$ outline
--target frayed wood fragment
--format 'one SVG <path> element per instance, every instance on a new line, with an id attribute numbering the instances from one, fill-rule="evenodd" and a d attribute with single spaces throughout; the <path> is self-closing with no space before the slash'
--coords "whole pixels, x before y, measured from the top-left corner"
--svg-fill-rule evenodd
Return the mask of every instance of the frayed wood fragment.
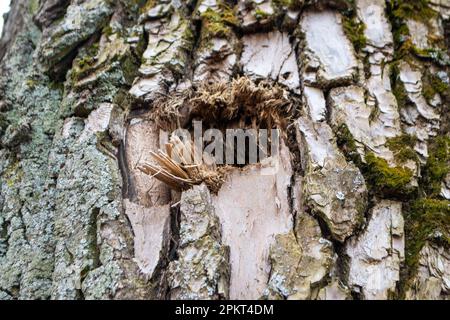
<path id="1" fill-rule="evenodd" d="M 290 97 L 288 92 L 279 85 L 266 82 L 256 83 L 246 77 L 241 77 L 230 82 L 205 83 L 201 84 L 196 88 L 174 93 L 169 96 L 163 96 L 153 103 L 153 111 L 150 117 L 161 127 L 167 129 L 173 129 L 182 127 L 192 119 L 198 118 L 210 124 L 222 124 L 248 118 L 252 119 L 252 127 L 269 129 L 276 128 L 285 129 L 293 116 L 294 110 L 294 104 Z"/>
<path id="2" fill-rule="evenodd" d="M 153 177 L 163 182 L 173 189 L 179 191 L 185 190 L 194 185 L 200 184 L 204 182 L 212 192 L 217 192 L 224 181 L 224 177 L 229 168 L 226 166 L 217 167 L 215 163 L 208 158 L 206 163 L 194 163 L 194 154 L 195 150 L 193 142 L 188 141 L 184 142 L 175 136 L 171 138 L 170 143 L 166 144 L 166 151 L 160 150 L 150 153 L 155 163 L 143 162 L 138 164 L 137 168 L 144 173 Z"/>

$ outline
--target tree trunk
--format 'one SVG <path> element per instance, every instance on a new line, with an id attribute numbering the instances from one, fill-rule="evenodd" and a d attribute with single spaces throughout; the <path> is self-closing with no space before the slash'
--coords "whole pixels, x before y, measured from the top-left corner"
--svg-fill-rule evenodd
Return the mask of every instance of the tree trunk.
<path id="1" fill-rule="evenodd" d="M 13 0 L 0 43 L 0 299 L 448 299 L 450 291 L 450 166 L 448 41 L 450 1 L 346 0 L 197 0 Z M 277 154 L 256 164 L 214 166 L 212 177 L 203 175 L 186 184 L 165 183 L 159 174 L 143 173 L 142 163 L 158 164 L 152 154 L 163 148 L 159 130 L 178 127 L 192 129 L 193 120 L 202 120 L 204 128 L 279 128 L 281 133 Z"/>

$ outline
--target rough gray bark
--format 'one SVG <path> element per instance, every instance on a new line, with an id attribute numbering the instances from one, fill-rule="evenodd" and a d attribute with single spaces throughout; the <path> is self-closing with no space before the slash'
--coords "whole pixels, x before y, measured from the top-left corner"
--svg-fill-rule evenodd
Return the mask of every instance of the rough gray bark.
<path id="1" fill-rule="evenodd" d="M 258 299 L 448 299 L 450 288 L 450 167 L 448 41 L 450 1 L 318 0 L 190 0 L 13 0 L 0 41 L 0 299 Z M 189 98 L 221 81 L 229 86 L 239 75 L 247 78 L 251 86 L 262 81 L 273 84 L 293 106 L 281 143 L 277 174 L 266 174 L 275 168 L 272 162 L 229 169 L 219 190 L 209 190 L 205 183 L 180 192 L 137 169 L 141 160 L 151 161 L 150 152 L 160 148 L 158 111 L 164 114 L 171 99 L 179 98 L 180 123 L 186 128 L 197 115 L 189 107 Z M 247 121 L 240 113 L 231 119 L 202 119 L 228 128 Z M 250 112 L 254 124 L 264 118 Z M 203 107 L 215 108 L 217 99 Z"/>

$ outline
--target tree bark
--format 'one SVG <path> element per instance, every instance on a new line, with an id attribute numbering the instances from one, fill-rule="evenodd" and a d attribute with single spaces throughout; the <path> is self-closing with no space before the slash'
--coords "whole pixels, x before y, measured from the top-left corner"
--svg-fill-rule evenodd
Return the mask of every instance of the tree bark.
<path id="1" fill-rule="evenodd" d="M 450 288 L 450 165 L 448 43 L 450 1 L 366 0 L 348 1 L 296 0 L 208 0 L 173 1 L 167 0 L 13 0 L 0 42 L 0 299 L 448 299 Z M 282 134 L 277 157 L 263 163 L 217 167 L 219 180 L 200 179 L 179 190 L 138 169 L 143 162 L 155 163 L 151 153 L 161 149 L 160 129 L 177 126 L 192 129 L 193 120 L 202 120 L 204 127 L 267 129 L 278 124 Z"/>

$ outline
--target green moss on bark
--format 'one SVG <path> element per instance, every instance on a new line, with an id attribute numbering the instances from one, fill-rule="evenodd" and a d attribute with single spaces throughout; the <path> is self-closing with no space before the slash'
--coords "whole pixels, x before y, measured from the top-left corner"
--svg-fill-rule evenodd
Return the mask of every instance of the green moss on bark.
<path id="1" fill-rule="evenodd" d="M 2 174 L 2 178 L 5 179 L 7 186 L 10 188 L 14 187 L 17 183 L 21 181 L 24 173 L 21 167 L 21 165 L 18 159 L 14 157 L 13 161 L 12 161 Z"/>
<path id="2" fill-rule="evenodd" d="M 446 51 L 443 39 L 430 37 L 429 41 L 433 47 L 425 49 L 418 48 L 413 44 L 409 30 L 406 24 L 406 20 L 414 20 L 419 21 L 425 24 L 431 29 L 430 20 L 436 17 L 437 13 L 429 5 L 429 0 L 399 0 L 388 2 L 387 12 L 392 25 L 395 47 L 395 60 L 406 59 L 412 59 L 413 56 L 420 59 L 429 60 L 441 66 L 446 66 L 450 65 L 450 60 Z"/>
<path id="3" fill-rule="evenodd" d="M 156 0 L 149 0 L 140 8 L 140 12 L 141 14 L 146 12 L 153 8 L 157 5 L 158 1 Z"/>
<path id="4" fill-rule="evenodd" d="M 336 131 L 337 143 L 338 147 L 342 150 L 347 160 L 348 161 L 352 161 L 356 166 L 361 167 L 362 165 L 362 161 L 357 149 L 356 143 L 351 133 L 346 124 L 341 124 Z"/>
<path id="5" fill-rule="evenodd" d="M 393 14 L 396 18 L 405 20 L 408 19 L 413 19 L 425 22 L 427 22 L 432 18 L 436 16 L 436 12 L 429 7 L 429 0 L 395 0 L 388 3 Z"/>
<path id="6" fill-rule="evenodd" d="M 429 156 L 426 164 L 423 170 L 423 174 L 422 184 L 427 195 L 431 197 L 435 197 L 439 195 L 441 188 L 441 184 L 446 175 L 450 172 L 450 137 L 446 136 L 441 136 L 433 139 L 429 144 Z"/>
<path id="7" fill-rule="evenodd" d="M 450 144 L 450 137 L 438 137 L 429 143 L 429 156 L 426 164 L 423 169 L 422 176 L 420 183 L 424 190 L 423 197 L 409 202 L 404 205 L 405 231 L 405 266 L 402 272 L 402 280 L 400 284 L 400 291 L 402 297 L 410 285 L 410 281 L 415 275 L 420 257 L 420 252 L 428 240 L 446 248 L 450 248 L 450 201 L 439 199 L 439 195 L 442 181 L 449 171 L 450 154 L 449 150 Z"/>
<path id="8" fill-rule="evenodd" d="M 236 8 L 232 8 L 222 2 L 219 6 L 220 7 L 218 11 L 208 8 L 205 12 L 201 14 L 202 26 L 202 38 L 207 39 L 216 38 L 214 37 L 223 38 L 228 38 L 232 33 L 232 27 L 238 26 L 239 21 L 236 15 Z"/>
<path id="9" fill-rule="evenodd" d="M 411 189 L 407 186 L 410 184 L 413 174 L 410 169 L 398 166 L 396 167 L 390 167 L 386 160 L 375 156 L 371 151 L 366 156 L 365 177 L 372 192 L 377 195 L 382 196 L 386 198 L 399 197 L 401 198 L 407 196 L 411 193 Z"/>
<path id="10" fill-rule="evenodd" d="M 99 45 L 100 44 L 96 43 L 88 47 L 81 49 L 79 54 L 77 58 L 73 61 L 73 67 L 71 75 L 73 81 L 77 81 L 81 78 L 86 75 L 86 74 L 95 64 L 97 60 L 97 56 L 99 51 Z"/>
<path id="11" fill-rule="evenodd" d="M 363 162 L 357 149 L 357 145 L 347 125 L 343 124 L 336 129 L 337 145 L 342 151 L 348 161 L 353 162 L 361 171 L 367 183 L 369 189 L 372 194 L 380 197 L 389 198 L 406 199 L 410 197 L 415 190 L 410 184 L 413 177 L 413 173 L 409 168 L 405 168 L 401 166 L 391 167 L 385 159 L 379 158 L 372 152 L 368 152 L 365 156 L 365 162 Z M 398 149 L 393 155 L 402 163 L 409 159 L 416 160 L 417 157 L 413 147 L 416 141 L 415 137 L 407 135 L 403 135 L 388 140 L 387 145 L 393 149 Z"/>
<path id="12" fill-rule="evenodd" d="M 394 63 L 391 68 L 390 79 L 391 84 L 392 92 L 396 99 L 397 103 L 399 109 L 405 108 L 409 100 L 406 90 L 403 83 L 400 78 L 399 74 L 400 74 L 397 63 Z"/>
<path id="13" fill-rule="evenodd" d="M 365 27 L 364 23 L 356 21 L 356 19 L 350 17 L 344 16 L 342 21 L 345 34 L 352 43 L 354 47 L 357 52 L 361 51 L 366 45 L 367 39 L 364 34 Z"/>
<path id="14" fill-rule="evenodd" d="M 446 66 L 450 65 L 450 59 L 448 55 L 445 51 L 444 49 L 438 48 L 434 48 L 420 49 L 413 45 L 411 45 L 411 51 L 418 57 L 423 59 L 430 60 L 437 64 L 438 65 L 442 66 Z"/>
<path id="15" fill-rule="evenodd" d="M 405 263 L 407 279 L 413 274 L 417 268 L 421 250 L 425 244 L 427 240 L 432 240 L 448 248 L 450 244 L 450 201 L 426 198 L 422 198 L 414 201 L 406 205 L 404 210 L 406 243 L 405 250 Z"/>
<path id="16" fill-rule="evenodd" d="M 260 8 L 256 8 L 255 11 L 254 15 L 257 20 L 261 20 L 265 19 L 269 17 L 269 14 L 261 9 Z"/>
<path id="17" fill-rule="evenodd" d="M 418 139 L 412 135 L 404 134 L 387 140 L 386 145 L 393 153 L 395 158 L 398 162 L 402 164 L 410 160 L 417 161 L 418 159 L 417 155 L 414 149 L 414 147 Z"/>
<path id="18" fill-rule="evenodd" d="M 422 93 L 423 95 L 427 100 L 429 103 L 434 98 L 436 94 L 439 94 L 443 96 L 448 94 L 449 86 L 448 84 L 444 82 L 441 78 L 435 74 L 433 74 L 428 70 L 426 70 L 422 78 Z"/>

